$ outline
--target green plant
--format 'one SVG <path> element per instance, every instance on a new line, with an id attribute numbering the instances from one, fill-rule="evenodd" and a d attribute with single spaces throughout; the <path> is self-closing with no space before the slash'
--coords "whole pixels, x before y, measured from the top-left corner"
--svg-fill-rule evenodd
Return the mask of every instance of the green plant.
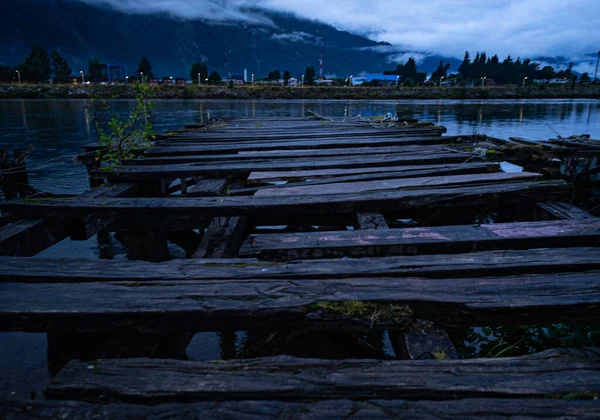
<path id="1" fill-rule="evenodd" d="M 127 118 L 123 119 L 117 114 L 113 113 L 111 119 L 106 121 L 101 117 L 110 111 L 110 104 L 104 100 L 92 99 L 90 106 L 86 107 L 92 111 L 91 121 L 95 130 L 98 142 L 102 148 L 97 153 L 100 160 L 109 165 L 115 165 L 126 159 L 132 159 L 136 150 L 143 150 L 149 147 L 154 134 L 152 125 L 150 121 L 150 114 L 154 105 L 148 101 L 150 90 L 147 85 L 139 84 L 136 88 L 136 105 Z"/>

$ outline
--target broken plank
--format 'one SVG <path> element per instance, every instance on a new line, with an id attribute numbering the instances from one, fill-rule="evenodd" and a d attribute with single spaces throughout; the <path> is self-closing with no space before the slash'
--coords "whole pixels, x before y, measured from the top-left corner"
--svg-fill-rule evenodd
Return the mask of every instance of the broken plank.
<path id="1" fill-rule="evenodd" d="M 483 398 L 488 397 L 521 398 L 531 397 L 543 398 L 550 394 L 566 395 L 575 393 L 592 394 L 600 387 L 600 349 L 589 348 L 584 350 L 566 349 L 548 350 L 537 354 L 505 358 L 438 361 L 434 360 L 392 361 L 368 359 L 364 360 L 344 360 L 304 359 L 287 356 L 222 361 L 218 363 L 140 358 L 103 360 L 92 363 L 95 368 L 89 369 L 90 362 L 71 361 L 61 370 L 48 387 L 46 394 L 48 398 L 98 401 L 107 396 L 115 401 L 155 404 L 161 402 L 236 399 L 279 399 L 297 401 L 336 399 L 368 400 L 372 398 L 433 399 Z"/>
<path id="2" fill-rule="evenodd" d="M 295 260 L 290 262 L 268 262 L 245 258 L 214 260 L 173 260 L 159 264 L 140 261 L 73 259 L 66 258 L 29 260 L 17 257 L 0 257 L 0 282 L 76 282 L 117 281 L 134 282 L 150 280 L 162 281 L 179 280 L 230 279 L 309 279 L 365 277 L 405 277 L 414 276 L 430 278 L 498 276 L 525 274 L 591 271 L 600 269 L 600 248 L 590 247 L 573 248 L 550 248 L 522 250 L 480 251 L 474 253 L 403 256 L 392 256 L 383 258 Z"/>
<path id="3" fill-rule="evenodd" d="M 527 172 L 515 173 L 507 173 L 499 172 L 489 174 L 433 176 L 427 177 L 392 179 L 370 181 L 338 183 L 315 186 L 311 185 L 282 188 L 267 188 L 257 191 L 255 195 L 263 197 L 268 196 L 274 197 L 279 196 L 296 196 L 342 194 L 358 194 L 369 191 L 416 188 L 437 188 L 449 186 L 464 185 L 470 185 L 482 183 L 492 183 L 522 181 L 527 180 L 531 181 L 543 177 L 539 174 Z"/>
<path id="4" fill-rule="evenodd" d="M 571 193 L 571 185 L 564 180 L 538 182 L 522 182 L 414 190 L 399 190 L 366 192 L 359 195 L 340 195 L 293 197 L 226 197 L 184 198 L 171 197 L 157 198 L 114 198 L 65 200 L 48 198 L 41 198 L 36 200 L 20 199 L 0 204 L 0 208 L 6 214 L 17 214 L 21 217 L 84 217 L 91 214 L 118 217 L 175 217 L 238 216 L 297 215 L 353 213 L 363 211 L 399 211 L 426 208 L 441 208 L 448 207 L 520 203 L 559 200 Z"/>
<path id="5" fill-rule="evenodd" d="M 0 402 L 0 411 L 10 418 L 92 418 L 102 420 L 121 418 L 148 418 L 164 420 L 175 418 L 194 418 L 198 419 L 231 418 L 246 420 L 294 418 L 302 419 L 315 418 L 347 419 L 354 418 L 410 419 L 414 420 L 431 419 L 464 419 L 468 420 L 485 418 L 554 419 L 597 419 L 600 415 L 600 406 L 597 402 L 579 399 L 526 398 L 469 398 L 458 400 L 431 401 L 375 400 L 353 401 L 345 398 L 310 402 L 299 402 L 267 400 L 209 401 L 186 403 L 174 403 L 151 405 L 120 403 L 93 403 L 63 400 L 39 401 L 25 400 L 21 401 L 7 400 Z"/>
<path id="6" fill-rule="evenodd" d="M 206 232 L 195 253 L 193 258 L 229 258 L 237 256 L 238 251 L 242 244 L 247 220 L 247 217 L 218 217 L 213 219 L 208 227 Z"/>
<path id="7" fill-rule="evenodd" d="M 559 219 L 573 219 L 577 220 L 593 218 L 594 216 L 582 209 L 571 204 L 562 202 L 541 202 L 536 205 L 551 214 L 555 217 Z"/>
<path id="8" fill-rule="evenodd" d="M 456 171 L 473 171 L 472 173 L 498 172 L 499 164 L 480 162 L 468 162 L 470 163 L 450 164 L 414 165 L 383 167 L 365 167 L 342 169 L 327 169 L 299 171 L 261 172 L 257 171 L 253 171 L 249 176 L 247 180 L 248 184 L 260 184 L 268 182 L 281 181 L 295 181 L 327 178 L 327 181 L 336 182 L 336 179 L 353 176 L 357 178 L 342 179 L 341 182 L 348 181 L 363 180 L 357 175 L 364 175 L 381 176 L 383 180 L 389 174 L 406 174 L 397 177 L 409 177 L 421 175 L 426 176 L 438 171 L 442 174 L 461 173 Z"/>
<path id="9" fill-rule="evenodd" d="M 379 231 L 306 232 L 283 234 L 251 234 L 240 250 L 240 256 L 250 257 L 300 259 L 305 258 L 326 258 L 346 256 L 354 257 L 472 252 L 479 250 L 537 248 L 541 247 L 592 246 L 600 244 L 600 219 L 595 219 L 507 223 L 391 229 Z"/>
<path id="10" fill-rule="evenodd" d="M 188 189 L 187 193 L 184 195 L 191 197 L 221 196 L 225 191 L 227 186 L 228 180 L 225 178 L 206 178 L 201 180 L 197 183 Z"/>
<path id="11" fill-rule="evenodd" d="M 289 160 L 236 162 L 225 161 L 202 164 L 129 165 L 125 165 L 113 168 L 104 168 L 98 171 L 99 176 L 111 180 L 125 181 L 154 180 L 196 176 L 213 177 L 234 176 L 245 177 L 255 171 L 275 171 L 304 169 L 308 170 L 322 168 L 346 168 L 370 166 L 392 166 L 406 164 L 461 163 L 468 159 L 466 155 L 453 153 L 438 153 L 440 154 L 422 155 L 368 155 L 364 157 L 351 157 L 335 159 L 328 158 L 316 159 L 301 159 Z"/>
<path id="12" fill-rule="evenodd" d="M 318 305 L 323 302 L 367 301 L 398 305 L 409 305 L 412 314 L 444 326 L 571 322 L 589 322 L 596 320 L 600 302 L 599 272 L 586 272 L 455 279 L 389 278 L 243 280 L 112 282 L 79 283 L 76 287 L 68 283 L 45 283 L 43 287 L 36 283 L 0 283 L 0 331 L 54 331 L 61 332 L 142 331 L 148 333 L 183 331 L 221 331 L 224 327 L 241 330 L 257 328 L 274 329 L 292 326 L 310 325 L 316 328 L 340 328 L 356 326 L 388 328 L 397 324 L 383 320 L 374 324 L 370 317 L 347 318 Z"/>

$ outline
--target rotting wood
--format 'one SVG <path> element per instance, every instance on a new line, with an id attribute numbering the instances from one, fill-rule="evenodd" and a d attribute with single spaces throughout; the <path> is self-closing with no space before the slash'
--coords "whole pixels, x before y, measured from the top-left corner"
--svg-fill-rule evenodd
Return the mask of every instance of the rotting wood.
<path id="1" fill-rule="evenodd" d="M 457 170 L 463 169 L 468 170 L 472 169 L 476 173 L 487 173 L 498 172 L 500 166 L 494 163 L 478 162 L 468 162 L 470 163 L 454 164 L 416 165 L 411 165 L 391 167 L 369 167 L 342 169 L 327 169 L 304 171 L 259 172 L 252 172 L 247 179 L 248 184 L 258 184 L 277 181 L 297 181 L 313 179 L 326 178 L 331 179 L 363 175 L 385 175 L 389 173 L 406 173 L 407 177 L 414 174 L 427 173 L 427 171 L 435 172 L 440 171 L 445 175 L 444 171 Z M 348 179 L 349 182 L 355 179 Z"/>
<path id="2" fill-rule="evenodd" d="M 150 418 L 158 420 L 166 420 L 174 418 L 194 418 L 198 419 L 231 418 L 246 420 L 294 418 L 302 419 L 315 418 L 349 419 L 356 418 L 370 418 L 420 420 L 425 419 L 480 419 L 485 418 L 560 419 L 574 418 L 586 420 L 600 418 L 600 408 L 598 402 L 577 399 L 526 398 L 469 398 L 460 400 L 430 401 L 378 400 L 352 401 L 348 399 L 325 400 L 310 402 L 298 402 L 267 400 L 214 401 L 149 405 L 141 405 L 120 403 L 96 404 L 78 401 L 64 401 L 60 400 L 46 401 L 22 401 L 8 400 L 0 402 L 0 411 L 10 418 L 92 418 L 102 420 L 118 418 Z"/>
<path id="3" fill-rule="evenodd" d="M 388 171 L 383 168 L 377 168 L 372 172 L 353 175 L 339 176 L 318 176 L 314 178 L 308 177 L 304 177 L 305 181 L 289 182 L 287 181 L 283 184 L 276 185 L 270 184 L 238 189 L 233 189 L 229 191 L 229 195 L 251 195 L 259 190 L 267 188 L 286 188 L 298 186 L 334 184 L 332 183 L 368 181 L 398 178 L 411 178 L 433 176 L 483 173 L 496 172 L 489 169 L 496 166 L 476 163 L 466 163 L 468 164 L 448 165 L 439 165 L 440 167 L 436 169 L 427 169 L 427 166 L 423 166 L 424 170 L 406 170 Z M 277 172 L 281 178 L 294 178 L 291 171 L 288 176 L 283 172 Z M 258 180 L 252 184 L 261 183 Z M 396 170 L 402 167 L 394 167 Z M 256 173 L 251 173 L 251 177 Z"/>
<path id="4" fill-rule="evenodd" d="M 279 399 L 296 401 L 336 399 L 368 400 L 373 398 L 442 399 L 500 397 L 510 398 L 545 397 L 551 394 L 562 396 L 576 393 L 593 395 L 600 386 L 600 349 L 588 348 L 583 350 L 565 349 L 550 350 L 532 355 L 496 359 L 387 361 L 381 360 L 345 360 L 303 359 L 286 356 L 223 361 L 219 363 L 147 359 L 117 359 L 94 362 L 91 370 L 88 362 L 70 361 L 54 379 L 45 394 L 50 398 L 63 399 L 77 398 L 92 401 L 108 398 L 114 401 L 146 403 L 209 400 Z"/>
<path id="5" fill-rule="evenodd" d="M 353 213 L 363 211 L 392 211 L 412 210 L 422 208 L 444 208 L 448 207 L 520 203 L 555 200 L 563 198 L 571 192 L 571 185 L 563 181 L 545 181 L 543 182 L 522 182 L 417 190 L 399 190 L 368 192 L 358 195 L 342 195 L 294 197 L 248 197 L 164 198 L 121 198 L 68 200 L 41 198 L 37 200 L 15 200 L 0 204 L 0 209 L 8 215 L 14 214 L 23 217 L 84 217 L 91 214 L 119 217 L 195 217 L 199 214 L 206 216 L 236 216 L 299 215 Z"/>
<path id="6" fill-rule="evenodd" d="M 576 220 L 593 218 L 594 216 L 586 211 L 568 203 L 560 202 L 541 202 L 536 205 L 546 211 L 555 217 L 559 219 L 574 219 Z"/>
<path id="7" fill-rule="evenodd" d="M 206 178 L 201 180 L 195 185 L 188 189 L 186 195 L 190 197 L 198 197 L 219 196 L 223 195 L 227 186 L 228 180 L 225 178 Z"/>
<path id="8" fill-rule="evenodd" d="M 405 164 L 461 163 L 470 158 L 468 155 L 449 153 L 414 156 L 410 155 L 368 155 L 364 157 L 353 157 L 334 159 L 330 158 L 316 159 L 303 159 L 268 161 L 247 161 L 240 162 L 228 161 L 188 164 L 142 165 L 125 165 L 113 168 L 106 168 L 99 171 L 103 178 L 116 181 L 155 180 L 189 176 L 220 177 L 224 175 L 233 176 L 247 176 L 254 171 L 274 171 L 304 169 L 308 170 L 320 168 L 347 168 L 369 166 L 393 166 Z"/>
<path id="9" fill-rule="evenodd" d="M 236 257 L 242 244 L 247 221 L 247 217 L 217 217 L 212 220 L 203 238 L 194 254 L 194 258 L 227 258 Z"/>
<path id="10" fill-rule="evenodd" d="M 126 160 L 122 164 L 133 165 L 153 165 L 166 164 L 222 162 L 222 161 L 243 163 L 250 161 L 254 162 L 299 159 L 322 159 L 326 157 L 333 158 L 360 156 L 380 155 L 384 154 L 410 156 L 418 157 L 424 155 L 433 155 L 447 153 L 463 154 L 466 158 L 470 157 L 463 152 L 441 146 L 405 146 L 346 148 L 334 149 L 312 149 L 265 151 L 250 151 L 217 155 L 206 154 L 198 155 L 191 154 L 180 156 L 148 156 L 143 159 Z"/>
<path id="11" fill-rule="evenodd" d="M 479 225 L 468 225 L 390 229 L 382 231 L 361 231 L 307 232 L 284 234 L 250 234 L 240 250 L 240 256 L 250 257 L 299 259 L 306 258 L 327 258 L 345 256 L 360 257 L 390 255 L 404 255 L 471 252 L 479 250 L 506 249 L 523 249 L 539 247 L 592 246 L 600 244 L 600 219 L 594 219 L 506 223 Z"/>
<path id="12" fill-rule="evenodd" d="M 15 257 L 0 257 L 0 282 L 32 282 L 36 283 L 63 282 L 123 281 L 127 282 L 220 279 L 313 279 L 364 277 L 405 277 L 416 276 L 430 278 L 499 276 L 509 275 L 590 271 L 600 269 L 600 248 L 579 247 L 575 248 L 550 248 L 521 250 L 482 251 L 463 254 L 418 255 L 414 256 L 392 256 L 384 258 L 301 260 L 287 262 L 266 262 L 248 258 L 195 260 L 173 260 L 159 264 L 140 261 L 98 260 L 72 258 L 60 259 L 38 258 L 31 260 Z"/>
<path id="13" fill-rule="evenodd" d="M 292 141 L 253 142 L 237 143 L 219 143 L 221 142 L 195 144 L 191 143 L 179 144 L 172 143 L 168 146 L 159 146 L 151 148 L 146 151 L 146 156 L 157 156 L 203 154 L 211 154 L 234 153 L 245 151 L 276 150 L 287 150 L 341 148 L 369 147 L 374 146 L 378 147 L 412 145 L 429 145 L 450 144 L 455 140 L 450 137 L 388 137 L 380 138 L 366 137 L 362 138 L 346 139 L 341 138 L 333 139 L 328 138 Z"/>
<path id="14" fill-rule="evenodd" d="M 338 183 L 315 186 L 311 185 L 282 188 L 268 188 L 257 191 L 255 195 L 262 197 L 269 196 L 273 197 L 278 196 L 296 196 L 343 194 L 358 194 L 368 191 L 372 191 L 398 189 L 434 188 L 449 187 L 460 185 L 470 185 L 479 184 L 522 181 L 532 181 L 542 178 L 540 174 L 527 172 L 517 173 L 504 173 L 501 172 L 488 174 L 436 176 L 412 178 L 392 179 L 370 181 Z"/>
<path id="15" fill-rule="evenodd" d="M 227 329 L 277 328 L 307 324 L 329 328 L 343 328 L 355 326 L 388 328 L 396 324 L 384 319 L 380 322 L 370 317 L 349 318 L 330 312 L 318 305 L 322 302 L 367 301 L 398 305 L 410 305 L 413 314 L 444 326 L 467 325 L 488 325 L 545 322 L 587 322 L 595 319 L 600 303 L 599 272 L 571 273 L 452 279 L 392 278 L 241 280 L 113 282 L 80 283 L 75 287 L 68 283 L 45 283 L 43 287 L 33 283 L 0 283 L 0 331 L 60 331 L 67 332 L 122 331 L 132 330 L 153 333 L 173 331 L 221 331 Z"/>

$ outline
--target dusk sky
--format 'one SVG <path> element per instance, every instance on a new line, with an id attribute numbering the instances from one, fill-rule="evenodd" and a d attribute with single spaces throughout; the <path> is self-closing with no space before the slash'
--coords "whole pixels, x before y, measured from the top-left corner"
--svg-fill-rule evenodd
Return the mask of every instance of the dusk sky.
<path id="1" fill-rule="evenodd" d="M 320 20 L 340 29 L 367 36 L 374 40 L 392 43 L 400 50 L 421 51 L 462 58 L 466 49 L 472 52 L 485 50 L 489 55 L 498 54 L 503 57 L 508 54 L 531 57 L 540 56 L 562 56 L 574 58 L 600 50 L 600 0 L 430 0 L 426 2 L 390 0 L 361 1 L 357 0 L 125 0 L 79 0 L 94 4 L 111 5 L 121 10 L 133 13 L 148 13 L 165 12 L 181 17 L 225 22 L 238 21 L 247 21 L 269 25 L 270 21 L 259 13 L 249 13 L 242 11 L 249 7 L 293 13 L 301 17 Z"/>

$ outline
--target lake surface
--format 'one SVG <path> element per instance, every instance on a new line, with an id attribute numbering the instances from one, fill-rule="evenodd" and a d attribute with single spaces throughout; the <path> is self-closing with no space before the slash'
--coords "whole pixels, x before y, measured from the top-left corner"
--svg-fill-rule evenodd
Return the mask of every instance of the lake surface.
<path id="1" fill-rule="evenodd" d="M 245 115 L 295 117 L 306 116 L 309 109 L 324 115 L 339 117 L 370 116 L 390 113 L 435 123 L 447 127 L 449 135 L 485 134 L 502 138 L 517 136 L 533 139 L 546 139 L 552 137 L 586 133 L 600 140 L 600 100 L 574 100 L 416 101 L 276 101 L 170 100 L 155 102 L 155 112 L 152 119 L 156 132 L 162 132 L 206 120 L 208 116 L 225 118 Z M 30 144 L 35 145 L 35 151 L 27 160 L 31 184 L 39 189 L 56 193 L 82 193 L 88 188 L 87 175 L 84 167 L 74 165 L 72 157 L 81 152 L 81 145 L 96 141 L 86 108 L 88 100 L 0 100 L 0 149 L 26 148 Z M 37 399 L 41 397 L 41 391 L 48 380 L 46 334 L 20 333 L 0 333 L 0 399 L 12 394 L 28 399 L 33 392 Z M 99 253 L 95 237 L 87 241 L 72 242 L 67 240 L 39 254 L 40 257 L 72 257 L 97 258 Z M 187 350 L 188 356 L 195 360 L 211 360 L 220 358 L 218 333 L 202 333 L 195 336 Z M 128 100 L 112 101 L 116 113 L 126 115 L 135 102 Z M 111 255 L 115 258 L 125 258 L 117 242 Z"/>

